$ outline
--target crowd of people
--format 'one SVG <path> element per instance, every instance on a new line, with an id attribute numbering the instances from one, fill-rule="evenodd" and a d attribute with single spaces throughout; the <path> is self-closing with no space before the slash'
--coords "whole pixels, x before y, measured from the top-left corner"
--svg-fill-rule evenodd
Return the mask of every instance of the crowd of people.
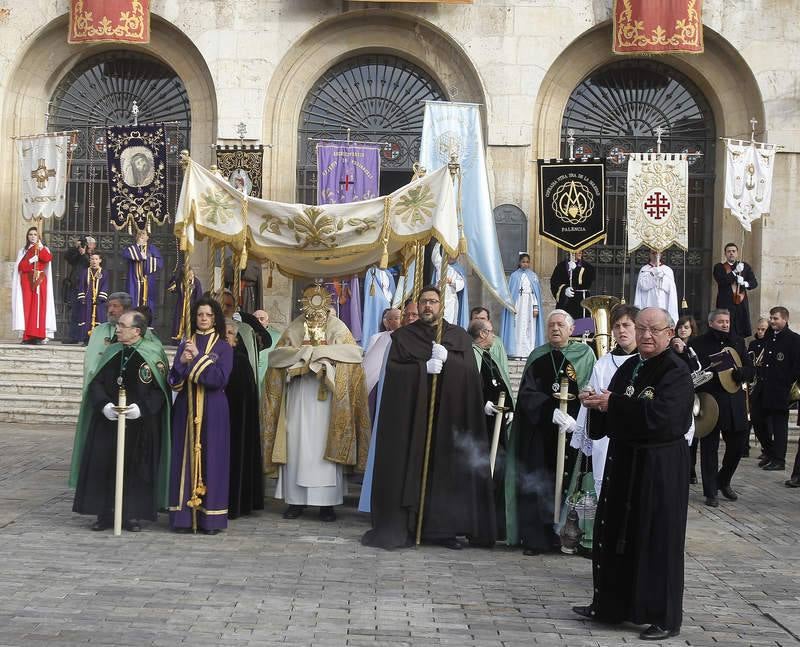
<path id="1" fill-rule="evenodd" d="M 334 522 L 351 477 L 362 474 L 360 510 L 370 513 L 370 529 L 362 536 L 362 544 L 392 550 L 426 542 L 457 550 L 465 546 L 490 547 L 500 540 L 532 556 L 563 549 L 571 512 L 580 509 L 580 550 L 593 559 L 594 594 L 590 605 L 573 607 L 577 614 L 602 622 L 632 622 L 649 625 L 639 637 L 654 641 L 677 635 L 681 625 L 684 545 L 690 485 L 696 481 L 696 448 L 706 506 L 719 506 L 718 493 L 735 502 L 734 476 L 753 428 L 761 447 L 760 466 L 769 471 L 785 470 L 791 391 L 800 373 L 800 337 L 789 328 L 789 312 L 779 305 L 757 322 L 754 339 L 745 345 L 750 328 L 747 292 L 758 285 L 750 267 L 738 260 L 736 245 L 725 246 L 726 260 L 713 270 L 720 294 L 702 335 L 695 320 L 673 316 L 674 281 L 656 253 L 641 271 L 636 303 L 618 305 L 609 313 L 613 350 L 599 357 L 576 332 L 587 325 L 582 300 L 589 295 L 595 269 L 579 255 L 558 265 L 550 285 L 558 307 L 544 314 L 540 283 L 525 253 L 511 280 L 518 313 L 504 312 L 498 336 L 486 306 L 458 312 L 458 277 L 444 279 L 451 291 L 430 284 L 397 307 L 384 307 L 377 330 L 361 346 L 331 308 L 331 293 L 318 283 L 305 288 L 300 315 L 281 332 L 270 326 L 267 312 L 241 313 L 230 291 L 204 295 L 196 277 L 180 277 L 174 287 L 183 292 L 188 281 L 189 326 L 173 331 L 181 340 L 171 366 L 147 319 L 148 269 L 158 265 L 144 238 L 130 251 L 134 293 L 107 293 L 96 254 L 87 249 L 89 264 L 77 294 L 86 302 L 78 324 L 92 323 L 85 358 L 84 395 L 75 441 L 70 482 L 76 489 L 73 511 L 94 516 L 93 531 L 112 527 L 117 421 L 121 414 L 133 431 L 126 436 L 123 513 L 124 528 L 135 533 L 165 510 L 173 531 L 218 534 L 232 519 L 264 509 L 266 482 L 276 478 L 274 497 L 285 502 L 283 518 L 298 519 L 315 507 L 319 521 Z M 19 266 L 36 271 L 48 259 L 34 229 Z M 716 402 L 718 418 L 695 439 L 696 399 Z M 528 357 L 518 390 L 512 389 L 507 357 Z M 786 486 L 800 488 L 800 455 Z M 721 466 L 718 458 L 720 439 L 726 444 Z M 127 395 L 124 408 L 118 406 L 122 387 Z M 455 322 L 447 321 L 448 302 Z"/>

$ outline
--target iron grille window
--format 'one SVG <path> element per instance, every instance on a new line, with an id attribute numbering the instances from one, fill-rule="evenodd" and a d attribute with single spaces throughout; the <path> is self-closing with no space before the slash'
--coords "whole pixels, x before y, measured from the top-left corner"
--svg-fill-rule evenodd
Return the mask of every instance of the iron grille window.
<path id="1" fill-rule="evenodd" d="M 716 137 L 713 114 L 705 98 L 688 78 L 666 65 L 649 60 L 633 59 L 610 64 L 593 73 L 576 88 L 569 99 L 562 124 L 562 157 L 569 157 L 568 130 L 575 130 L 575 156 L 606 157 L 606 210 L 608 221 L 608 236 L 606 245 L 595 245 L 583 254 L 598 267 L 594 293 L 621 296 L 623 272 L 627 184 L 627 152 L 656 152 L 657 126 L 662 128 L 662 151 L 694 153 L 703 152 L 703 156 L 689 156 L 689 250 L 686 256 L 686 296 L 690 313 L 697 318 L 708 309 L 711 288 L 714 170 Z M 626 299 L 632 303 L 639 268 L 648 261 L 648 250 L 640 249 L 631 258 L 626 269 Z M 684 280 L 683 252 L 675 247 L 665 252 L 665 261 L 674 271 L 680 293 Z"/>
<path id="2" fill-rule="evenodd" d="M 418 159 L 424 112 L 424 100 L 445 100 L 445 95 L 438 85 L 425 71 L 411 63 L 395 56 L 370 54 L 351 58 L 332 67 L 321 76 L 307 97 L 302 109 L 298 133 L 299 161 L 298 169 L 297 198 L 300 203 L 316 204 L 316 142 L 308 139 L 344 139 L 348 137 L 356 141 L 386 142 L 389 146 L 381 152 L 381 194 L 386 194 L 410 181 L 413 163 Z"/>
<path id="3" fill-rule="evenodd" d="M 56 316 L 60 336 L 66 336 L 69 320 L 68 280 L 70 269 L 65 260 L 65 252 L 83 235 L 90 234 L 97 239 L 97 246 L 103 255 L 103 267 L 111 271 L 112 290 L 126 290 L 126 264 L 119 256 L 120 250 L 133 243 L 133 237 L 126 230 L 118 231 L 110 223 L 104 127 L 132 123 L 131 108 L 135 100 L 139 108 L 138 123 L 174 122 L 166 127 L 168 142 L 167 177 L 171 214 L 175 211 L 180 183 L 179 152 L 188 147 L 191 119 L 188 95 L 182 82 L 170 68 L 152 57 L 127 51 L 113 51 L 89 58 L 70 71 L 58 86 L 51 100 L 49 131 L 77 130 L 77 134 L 67 192 L 67 211 L 63 219 L 49 221 L 46 239 L 55 256 L 52 267 L 56 293 Z M 164 258 L 164 269 L 159 276 L 158 291 L 160 301 L 156 313 L 155 325 L 161 340 L 169 340 L 174 298 L 165 291 L 175 265 L 177 250 L 170 220 L 161 227 L 154 226 L 150 239 L 160 250 Z"/>

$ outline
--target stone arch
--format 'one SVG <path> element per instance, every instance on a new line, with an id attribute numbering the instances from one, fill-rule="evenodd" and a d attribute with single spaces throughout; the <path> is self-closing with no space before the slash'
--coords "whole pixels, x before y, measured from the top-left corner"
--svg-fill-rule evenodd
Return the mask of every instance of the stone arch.
<path id="1" fill-rule="evenodd" d="M 719 34 L 704 27 L 705 52 L 700 55 L 666 55 L 657 57 L 659 61 L 676 69 L 689 78 L 705 96 L 713 113 L 718 134 L 745 137 L 750 133 L 750 118 L 755 116 L 761 128 L 766 128 L 764 107 L 760 89 L 752 71 L 736 49 Z M 567 103 L 572 92 L 588 76 L 601 67 L 620 59 L 611 52 L 612 24 L 607 22 L 583 34 L 565 49 L 550 67 L 542 82 L 534 108 L 534 149 L 539 159 L 560 157 L 561 143 L 561 125 Z M 720 249 L 725 240 L 742 240 L 741 226 L 731 218 L 723 218 L 724 174 L 724 146 L 716 146 L 716 166 L 718 170 L 714 194 L 714 249 Z M 536 269 L 547 273 L 556 264 L 557 250 L 539 238 L 536 228 L 532 228 L 531 243 L 536 252 Z M 753 233 L 746 236 L 746 247 L 760 249 L 760 227 L 755 227 Z M 533 182 L 532 204 L 537 204 L 536 186 Z M 760 264 L 760 254 L 748 259 L 755 264 Z"/>
<path id="2" fill-rule="evenodd" d="M 67 16 L 63 15 L 48 24 L 30 38 L 30 44 L 18 57 L 9 78 L 0 126 L 0 136 L 7 142 L 11 136 L 46 131 L 46 114 L 50 99 L 64 76 L 79 62 L 104 51 L 126 49 L 147 53 L 171 67 L 184 83 L 192 109 L 191 149 L 197 160 L 206 165 L 211 163 L 211 146 L 216 140 L 216 95 L 213 80 L 204 59 L 190 39 L 171 24 L 153 15 L 151 22 L 151 42 L 147 45 L 118 45 L 111 43 L 75 46 L 66 43 Z M 15 161 L 15 146 L 5 146 L 0 154 L 0 198 L 9 208 L 8 213 L 15 215 L 19 213 L 18 179 Z M 12 217 L 0 224 L 0 233 L 4 243 L 1 251 L 4 258 L 13 258 L 21 238 L 20 232 L 27 225 L 18 217 Z"/>
<path id="3" fill-rule="evenodd" d="M 464 51 L 440 29 L 422 19 L 398 12 L 365 10 L 349 12 L 327 21 L 304 34 L 281 61 L 271 78 L 267 91 L 262 140 L 272 145 L 265 161 L 264 194 L 276 200 L 294 201 L 296 193 L 297 135 L 302 105 L 315 82 L 332 66 L 350 57 L 368 53 L 393 54 L 414 63 L 431 75 L 444 90 L 449 100 L 484 104 L 484 124 L 487 97 L 476 69 Z"/>

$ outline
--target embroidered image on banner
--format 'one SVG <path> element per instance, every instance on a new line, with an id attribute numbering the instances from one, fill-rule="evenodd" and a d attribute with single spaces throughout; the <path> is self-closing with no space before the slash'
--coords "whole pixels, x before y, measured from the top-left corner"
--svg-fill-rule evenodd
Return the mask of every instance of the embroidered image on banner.
<path id="1" fill-rule="evenodd" d="M 704 52 L 702 16 L 702 0 L 614 0 L 613 52 L 617 54 L 660 53 L 700 53 Z"/>
<path id="2" fill-rule="evenodd" d="M 262 192 L 263 146 L 240 147 L 216 146 L 217 167 L 220 173 L 234 188 L 248 196 L 262 198 Z"/>
<path id="3" fill-rule="evenodd" d="M 686 251 L 688 247 L 688 163 L 686 154 L 650 153 L 635 153 L 630 156 L 628 166 L 627 189 L 628 252 L 634 251 L 643 245 L 660 253 L 675 244 Z"/>
<path id="4" fill-rule="evenodd" d="M 41 136 L 21 138 L 16 141 L 19 164 L 23 217 L 26 221 L 36 218 L 64 217 L 66 204 L 66 193 L 70 135 L 41 135 Z"/>
<path id="5" fill-rule="evenodd" d="M 73 44 L 94 42 L 136 43 L 145 44 L 150 42 L 150 17 L 149 0 L 71 0 L 70 7 L 68 43 Z"/>
<path id="6" fill-rule="evenodd" d="M 726 148 L 725 200 L 723 205 L 740 223 L 745 230 L 750 231 L 752 222 L 769 213 L 771 200 L 772 180 L 776 147 L 768 144 L 761 144 L 731 140 L 725 140 Z"/>
<path id="7" fill-rule="evenodd" d="M 151 219 L 161 226 L 167 217 L 166 164 L 166 138 L 163 124 L 128 126 L 107 128 L 106 134 L 111 222 L 118 230 L 133 224 L 137 230 L 145 230 Z"/>
<path id="8" fill-rule="evenodd" d="M 378 146 L 360 143 L 321 143 L 316 145 L 317 163 L 317 204 L 342 204 L 371 199 L 379 196 L 380 150 Z"/>
<path id="9" fill-rule="evenodd" d="M 600 160 L 572 161 L 553 161 L 539 160 L 539 234 L 557 246 L 570 252 L 579 251 L 606 237 L 604 163 Z"/>

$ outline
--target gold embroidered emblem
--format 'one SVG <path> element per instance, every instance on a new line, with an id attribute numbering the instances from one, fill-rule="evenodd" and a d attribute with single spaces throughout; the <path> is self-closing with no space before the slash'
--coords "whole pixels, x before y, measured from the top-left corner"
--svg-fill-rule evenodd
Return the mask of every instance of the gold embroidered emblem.
<path id="1" fill-rule="evenodd" d="M 39 190 L 45 189 L 50 178 L 54 178 L 57 172 L 53 169 L 48 169 L 45 162 L 45 159 L 41 158 L 38 161 L 38 167 L 31 172 L 31 178 L 35 180 Z"/>
<path id="2" fill-rule="evenodd" d="M 167 373 L 166 367 L 164 363 L 160 361 L 156 362 L 156 367 L 159 372 L 162 376 L 162 377 L 166 377 Z"/>
<path id="3" fill-rule="evenodd" d="M 643 391 L 639 393 L 638 398 L 645 399 L 653 400 L 655 396 L 655 391 L 653 387 L 646 387 Z"/>
<path id="4" fill-rule="evenodd" d="M 413 227 L 418 224 L 423 224 L 432 217 L 432 213 L 436 206 L 432 196 L 432 192 L 428 186 L 421 186 L 409 190 L 408 193 L 398 200 L 396 212 L 403 222 L 409 226 Z"/>
<path id="5" fill-rule="evenodd" d="M 294 233 L 296 241 L 301 249 L 311 246 L 330 248 L 336 247 L 336 235 L 344 226 L 344 221 L 336 222 L 333 217 L 324 212 L 320 207 L 308 206 L 303 209 L 303 215 L 299 215 L 288 220 L 286 224 Z"/>
<path id="6" fill-rule="evenodd" d="M 148 384 L 152 382 L 153 378 L 153 374 L 148 364 L 144 363 L 140 367 L 138 373 L 140 381 L 144 384 Z"/>
<path id="7" fill-rule="evenodd" d="M 200 206 L 201 216 L 209 222 L 216 225 L 221 224 L 227 224 L 230 220 L 234 219 L 235 211 L 238 207 L 237 202 L 225 192 L 221 190 L 211 189 L 202 195 L 200 201 Z"/>

